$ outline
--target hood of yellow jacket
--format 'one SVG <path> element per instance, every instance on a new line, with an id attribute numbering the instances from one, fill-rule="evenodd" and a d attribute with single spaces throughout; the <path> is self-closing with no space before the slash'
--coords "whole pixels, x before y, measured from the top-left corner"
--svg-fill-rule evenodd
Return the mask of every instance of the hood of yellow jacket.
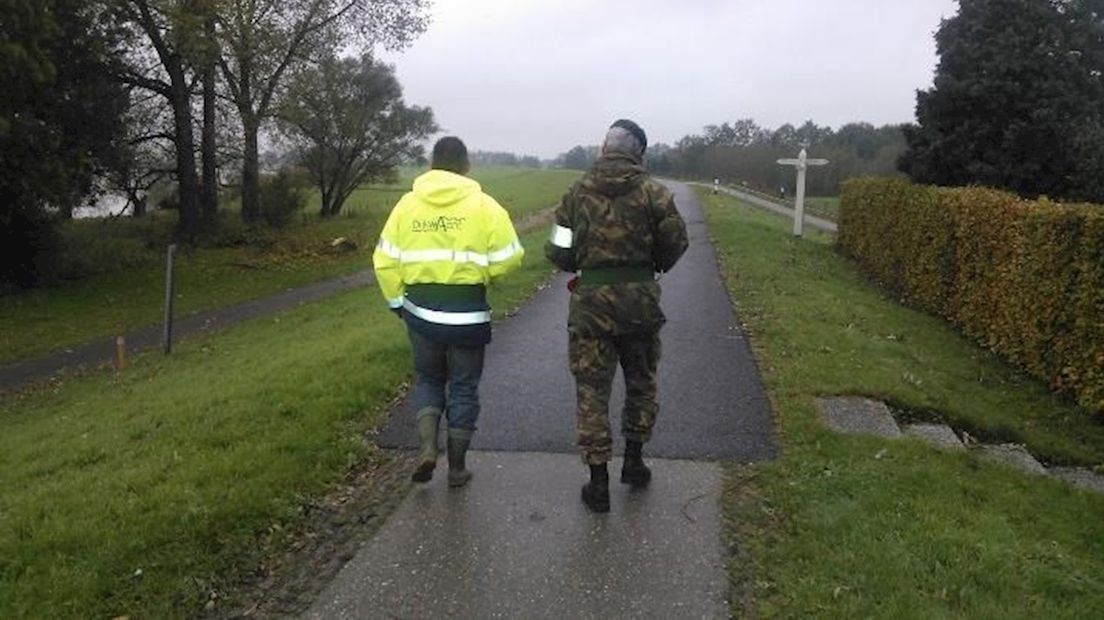
<path id="1" fill-rule="evenodd" d="M 433 169 L 426 172 L 416 178 L 413 183 L 413 193 L 421 200 L 430 205 L 444 207 L 452 205 L 481 190 L 480 184 L 469 177 L 442 170 Z"/>

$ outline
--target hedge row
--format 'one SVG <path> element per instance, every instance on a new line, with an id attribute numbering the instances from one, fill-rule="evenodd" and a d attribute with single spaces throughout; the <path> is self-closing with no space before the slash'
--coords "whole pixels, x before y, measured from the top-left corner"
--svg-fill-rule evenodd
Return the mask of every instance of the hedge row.
<path id="1" fill-rule="evenodd" d="M 841 198 L 838 244 L 889 290 L 917 308 L 943 316 L 984 345 L 1048 382 L 1055 390 L 1073 395 L 1080 404 L 1104 415 L 1104 207 L 1093 205 L 1063 205 L 1044 199 L 1029 201 L 1001 191 L 979 188 L 937 188 L 888 179 L 859 179 L 846 182 Z"/>

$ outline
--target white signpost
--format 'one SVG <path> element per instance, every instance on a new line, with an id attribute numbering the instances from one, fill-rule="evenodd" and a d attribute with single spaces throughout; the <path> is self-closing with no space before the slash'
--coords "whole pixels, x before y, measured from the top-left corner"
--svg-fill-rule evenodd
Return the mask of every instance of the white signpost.
<path id="1" fill-rule="evenodd" d="M 797 169 L 797 179 L 793 234 L 797 236 L 803 236 L 804 205 L 806 178 L 806 171 L 809 166 L 823 166 L 830 162 L 826 159 L 808 159 L 806 150 L 802 148 L 797 159 L 778 159 L 777 164 L 793 166 Z"/>

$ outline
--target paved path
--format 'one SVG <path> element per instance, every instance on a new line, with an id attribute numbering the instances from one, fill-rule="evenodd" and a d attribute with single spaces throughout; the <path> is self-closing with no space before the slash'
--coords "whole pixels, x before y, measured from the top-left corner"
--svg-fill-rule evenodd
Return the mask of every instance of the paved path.
<path id="1" fill-rule="evenodd" d="M 496 617 L 617 618 L 728 617 L 727 590 L 720 516 L 721 470 L 715 459 L 759 461 L 776 454 L 772 417 L 748 344 L 733 316 L 696 198 L 684 184 L 670 183 L 691 235 L 691 250 L 664 280 L 664 309 L 668 316 L 661 373 L 661 411 L 654 441 L 645 448 L 656 475 L 651 488 L 634 493 L 616 482 L 618 463 L 613 466 L 612 512 L 608 515 L 589 515 L 577 497 L 586 473 L 573 446 L 574 388 L 567 367 L 566 320 L 567 300 L 562 277 L 537 295 L 518 315 L 498 325 L 488 355 L 481 395 L 484 408 L 471 460 L 475 478 L 465 490 L 448 490 L 439 474 L 432 484 L 414 489 L 373 540 L 345 568 L 306 615 L 311 618 L 404 617 Z M 377 440 L 383 446 L 412 447 L 417 443 L 410 408 L 399 406 Z M 617 394 L 612 409 L 616 429 L 621 395 Z M 532 247 L 530 260 L 541 253 Z"/>
<path id="2" fill-rule="evenodd" d="M 727 194 L 731 195 L 751 204 L 787 217 L 792 221 L 794 217 L 794 209 L 750 193 L 722 186 L 720 190 Z M 837 232 L 838 227 L 835 222 L 805 213 L 805 224 L 829 232 Z M 706 188 L 712 188 L 712 184 L 698 183 L 692 184 Z"/>
<path id="3" fill-rule="evenodd" d="M 211 311 L 198 313 L 174 322 L 174 339 L 196 333 L 219 328 L 259 316 L 270 314 L 325 298 L 343 291 L 368 285 L 374 282 L 374 274 L 369 270 L 347 276 L 315 283 L 292 289 L 266 297 Z M 50 378 L 70 369 L 95 366 L 113 361 L 115 354 L 115 336 L 36 358 L 18 361 L 0 367 L 0 391 L 15 389 L 33 380 Z M 128 332 L 125 336 L 128 354 L 162 346 L 163 325 L 155 325 Z"/>
<path id="4" fill-rule="evenodd" d="M 428 485 L 417 487 L 372 540 L 362 548 L 308 612 L 306 618 L 545 618 L 554 619 L 619 618 L 728 618 L 727 585 L 718 500 L 722 484 L 719 464 L 684 461 L 655 461 L 655 481 L 646 492 L 634 492 L 616 482 L 611 490 L 612 513 L 595 517 L 578 500 L 581 467 L 578 458 L 569 454 L 471 453 L 469 464 L 478 477 L 463 491 L 449 490 L 440 475 Z"/>

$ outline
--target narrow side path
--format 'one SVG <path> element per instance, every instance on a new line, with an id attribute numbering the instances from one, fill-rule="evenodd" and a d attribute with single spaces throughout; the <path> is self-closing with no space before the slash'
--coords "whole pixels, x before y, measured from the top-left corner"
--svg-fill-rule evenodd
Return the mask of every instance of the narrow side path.
<path id="1" fill-rule="evenodd" d="M 720 191 L 740 199 L 750 204 L 776 213 L 792 219 L 794 218 L 794 209 L 787 207 L 753 194 L 727 187 L 721 186 Z M 805 213 L 805 224 L 829 232 L 838 232 L 838 227 L 835 222 Z M 712 188 L 711 184 L 695 182 L 691 185 L 707 188 Z"/>
<path id="2" fill-rule="evenodd" d="M 733 315 L 696 197 L 684 184 L 670 183 L 691 236 L 691 248 L 678 267 L 663 279 L 666 325 L 660 384 L 661 410 L 654 441 L 644 449 L 655 474 L 651 487 L 636 492 L 617 482 L 620 460 L 611 463 L 611 514 L 591 515 L 578 499 L 586 472 L 574 448 L 574 384 L 567 367 L 567 294 L 560 276 L 515 316 L 496 326 L 495 339 L 488 350 L 481 396 L 484 407 L 469 464 L 476 476 L 465 489 L 447 489 L 443 460 L 432 483 L 414 488 L 396 512 L 320 596 L 305 616 L 312 618 L 414 617 L 635 618 L 728 618 L 728 587 L 721 515 L 722 469 L 717 460 L 757 461 L 771 458 L 777 452 L 772 415 L 748 344 Z M 415 447 L 413 411 L 401 404 L 376 440 L 386 447 Z M 623 393 L 617 393 L 611 407 L 614 429 L 618 430 Z M 540 259 L 540 248 L 529 248 L 531 259 Z"/>
<path id="3" fill-rule="evenodd" d="M 205 331 L 223 328 L 255 317 L 273 314 L 301 305 L 321 300 L 345 291 L 374 284 L 375 278 L 373 271 L 369 269 L 357 273 L 307 284 L 264 297 L 221 308 L 200 312 L 174 321 L 174 339 Z M 68 369 L 87 368 L 112 362 L 116 353 L 115 335 L 37 357 L 17 361 L 0 366 L 0 392 L 16 389 L 35 380 L 45 380 L 59 375 Z M 162 346 L 163 325 L 157 324 L 124 333 L 128 354 Z M 553 209 L 549 208 L 532 213 L 518 221 L 516 227 L 520 234 L 549 224 Z"/>
<path id="4" fill-rule="evenodd" d="M 245 320 L 277 312 L 326 298 L 343 291 L 368 285 L 374 282 L 374 272 L 368 270 L 291 289 L 269 296 L 210 311 L 202 312 L 176 320 L 174 324 L 174 339 L 205 331 L 222 328 Z M 0 391 L 16 389 L 34 380 L 48 379 L 70 369 L 89 367 L 111 362 L 115 355 L 115 336 L 66 349 L 61 351 L 0 366 Z M 128 354 L 162 346 L 163 325 L 154 325 L 128 332 L 124 335 Z"/>

